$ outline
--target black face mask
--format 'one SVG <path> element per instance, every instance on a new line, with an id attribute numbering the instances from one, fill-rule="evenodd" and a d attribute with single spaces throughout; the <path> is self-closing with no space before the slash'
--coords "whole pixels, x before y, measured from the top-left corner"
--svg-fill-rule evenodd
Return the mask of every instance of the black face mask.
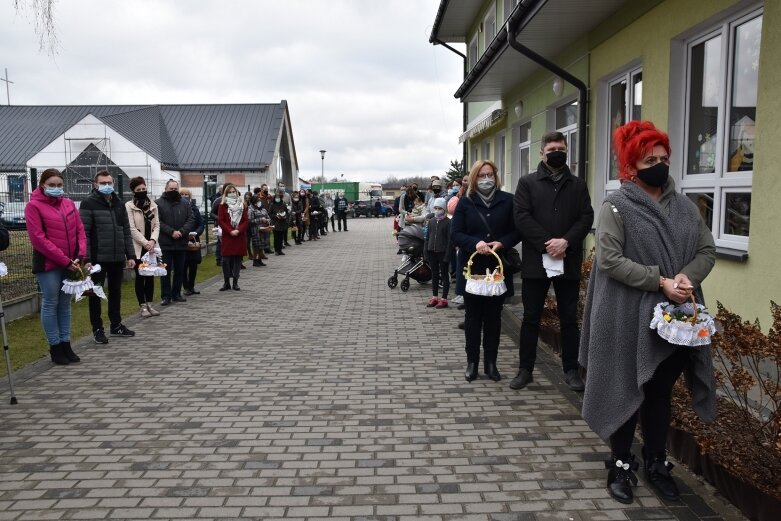
<path id="1" fill-rule="evenodd" d="M 546 164 L 550 167 L 557 170 L 561 168 L 566 165 L 567 157 L 567 153 L 562 151 L 553 151 L 546 154 Z"/>
<path id="2" fill-rule="evenodd" d="M 661 162 L 653 166 L 643 169 L 637 171 L 637 177 L 646 184 L 653 187 L 663 187 L 667 181 L 669 176 L 669 165 Z"/>
<path id="3" fill-rule="evenodd" d="M 441 192 L 441 188 L 436 187 L 432 189 L 432 192 L 435 194 L 439 194 Z"/>
<path id="4" fill-rule="evenodd" d="M 147 191 L 137 191 L 139 192 L 134 192 L 133 195 L 134 199 L 143 200 L 147 199 L 148 196 Z"/>
<path id="5" fill-rule="evenodd" d="M 181 194 L 177 191 L 166 191 L 165 194 L 166 198 L 172 201 L 179 201 L 181 198 Z"/>

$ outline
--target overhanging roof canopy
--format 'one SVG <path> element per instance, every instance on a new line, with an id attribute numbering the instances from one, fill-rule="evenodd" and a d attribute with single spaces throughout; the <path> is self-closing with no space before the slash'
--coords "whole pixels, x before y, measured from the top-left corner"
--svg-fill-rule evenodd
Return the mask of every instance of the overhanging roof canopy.
<path id="1" fill-rule="evenodd" d="M 436 15 L 430 38 L 430 41 L 440 40 L 445 42 L 464 43 L 468 32 L 482 8 L 482 2 L 475 0 L 442 0 Z"/>
<path id="2" fill-rule="evenodd" d="M 498 109 L 495 110 L 472 126 L 465 132 L 459 136 L 459 143 L 463 143 L 488 129 L 495 124 L 502 120 L 507 114 L 507 110 Z"/>
<path id="3" fill-rule="evenodd" d="M 542 56 L 553 61 L 555 57 L 592 30 L 629 2 L 625 0 L 526 0 L 517 5 L 510 17 L 519 20 L 519 32 L 517 41 Z M 499 100 L 541 68 L 537 65 L 511 48 L 507 40 L 507 24 L 505 23 L 454 95 L 463 102 Z M 468 31 L 474 21 L 475 13 L 470 19 L 459 22 L 455 18 L 467 16 L 466 1 L 442 0 L 435 24 L 436 33 L 432 32 L 432 40 L 437 34 L 442 41 L 447 37 L 454 41 L 455 36 L 449 34 L 461 30 Z M 465 31 L 461 41 L 465 41 L 467 35 Z"/>

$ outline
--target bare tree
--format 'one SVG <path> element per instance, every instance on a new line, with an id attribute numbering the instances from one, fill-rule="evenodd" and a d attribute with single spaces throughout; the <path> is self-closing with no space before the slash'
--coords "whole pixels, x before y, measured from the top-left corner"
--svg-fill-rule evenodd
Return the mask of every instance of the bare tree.
<path id="1" fill-rule="evenodd" d="M 57 0 L 13 0 L 13 4 L 16 11 L 23 14 L 32 20 L 35 32 L 39 40 L 39 51 L 45 51 L 50 57 L 58 53 L 58 41 L 54 16 L 54 6 Z"/>

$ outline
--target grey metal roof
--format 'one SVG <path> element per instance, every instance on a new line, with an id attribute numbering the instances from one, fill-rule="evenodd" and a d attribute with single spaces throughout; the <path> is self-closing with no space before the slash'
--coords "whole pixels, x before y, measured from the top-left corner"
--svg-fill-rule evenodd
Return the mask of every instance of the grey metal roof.
<path id="1" fill-rule="evenodd" d="M 285 100 L 275 104 L 205 105 L 85 106 L 0 106 L 0 171 L 24 171 L 28 160 L 88 114 L 94 115 L 162 163 L 165 168 L 176 170 L 262 170 L 273 161 L 276 144 L 287 110 L 287 104 Z"/>

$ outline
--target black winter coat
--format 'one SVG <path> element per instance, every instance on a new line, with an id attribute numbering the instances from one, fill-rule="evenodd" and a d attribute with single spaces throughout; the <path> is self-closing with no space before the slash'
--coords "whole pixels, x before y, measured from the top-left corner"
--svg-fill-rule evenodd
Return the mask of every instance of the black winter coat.
<path id="1" fill-rule="evenodd" d="M 272 202 L 268 211 L 275 231 L 287 231 L 289 214 L 287 207 L 282 201 L 278 203 L 273 201 Z"/>
<path id="2" fill-rule="evenodd" d="M 129 259 L 135 259 L 135 251 L 131 234 L 127 211 L 125 205 L 114 192 L 109 199 L 94 189 L 91 194 L 80 204 L 79 213 L 84 226 L 87 243 L 87 258 L 82 260 L 94 263 L 107 262 L 123 262 Z"/>
<path id="3" fill-rule="evenodd" d="M 517 186 L 514 198 L 514 223 L 521 234 L 522 242 L 522 278 L 543 279 L 547 277 L 542 261 L 542 254 L 546 252 L 545 242 L 553 238 L 565 238 L 568 242 L 564 264 L 564 279 L 579 280 L 583 254 L 583 241 L 592 228 L 594 213 L 585 181 L 573 175 L 567 170 L 557 186 L 553 183 L 546 165 L 541 162 L 536 172 L 522 177 Z"/>
<path id="4" fill-rule="evenodd" d="M 440 220 L 433 217 L 428 222 L 427 226 L 426 245 L 426 251 L 445 253 L 445 260 L 449 260 L 451 250 L 450 245 L 451 224 L 450 219 L 446 217 Z"/>
<path id="5" fill-rule="evenodd" d="M 514 226 L 512 221 L 513 209 L 513 196 L 507 192 L 497 191 L 489 209 L 477 194 L 472 194 L 468 197 L 461 197 L 455 210 L 451 224 L 451 238 L 453 245 L 461 248 L 461 253 L 458 257 L 456 271 L 457 280 L 456 285 L 456 293 L 461 295 L 465 293 L 466 282 L 462 274 L 470 255 L 475 252 L 477 243 L 481 241 L 489 242 L 498 241 L 502 243 L 504 248 L 514 247 L 520 240 L 520 235 Z M 483 255 L 479 254 L 474 256 L 472 270 L 473 274 L 484 274 L 487 267 L 491 271 L 499 264 L 493 255 Z M 514 295 L 513 277 L 507 276 L 505 281 L 508 291 L 503 295 L 507 297 Z M 490 231 L 478 214 L 482 214 L 491 229 Z"/>
<path id="6" fill-rule="evenodd" d="M 189 232 L 195 231 L 195 218 L 190 205 L 179 198 L 178 200 L 169 199 L 170 196 L 165 195 L 155 201 L 158 206 L 158 212 L 160 223 L 159 245 L 162 251 L 171 250 L 175 251 L 186 250 Z M 182 234 L 178 240 L 172 237 L 173 232 L 179 230 Z"/>

